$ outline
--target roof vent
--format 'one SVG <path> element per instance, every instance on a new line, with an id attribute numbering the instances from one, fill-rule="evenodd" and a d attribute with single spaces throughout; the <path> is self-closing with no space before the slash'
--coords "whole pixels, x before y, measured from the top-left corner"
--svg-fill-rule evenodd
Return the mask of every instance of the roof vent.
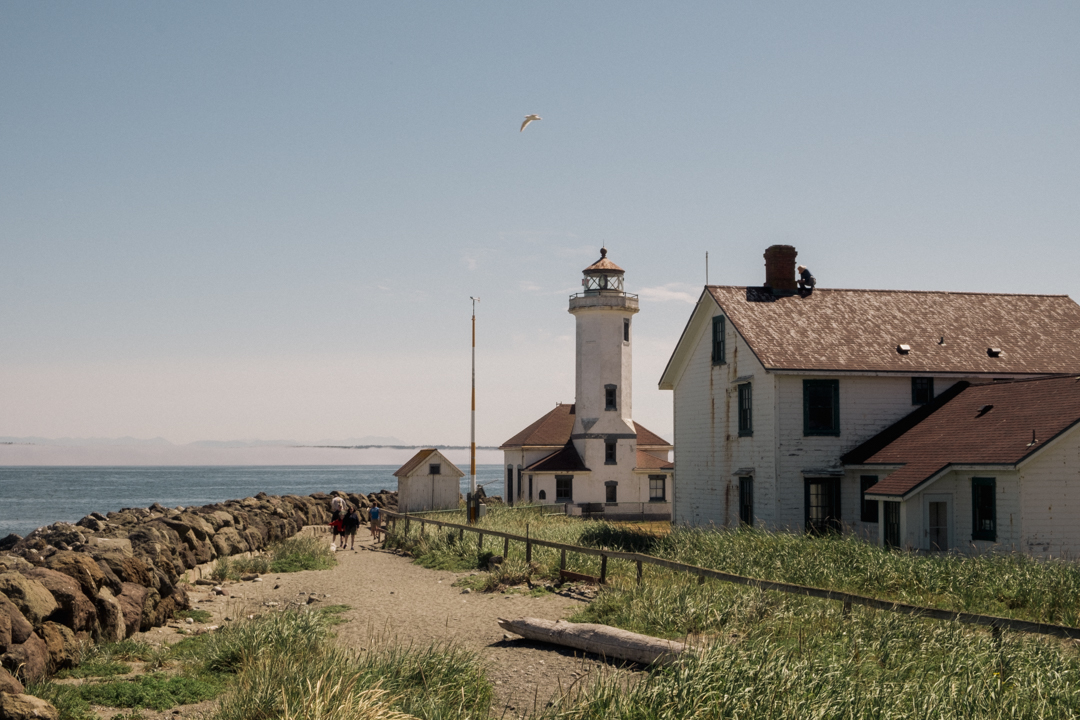
<path id="1" fill-rule="evenodd" d="M 976 417 L 981 417 L 993 409 L 994 406 L 992 404 L 988 404 L 981 407 L 978 412 Z"/>
<path id="2" fill-rule="evenodd" d="M 905 355 L 909 353 L 911 349 L 910 345 L 906 344 L 897 344 L 896 351 L 900 354 Z"/>
<path id="3" fill-rule="evenodd" d="M 1031 447 L 1035 445 L 1038 444 L 1038 440 L 1036 438 L 1036 433 L 1034 429 L 1032 431 L 1032 437 L 1031 442 L 1026 446 Z"/>
<path id="4" fill-rule="evenodd" d="M 1001 348 L 991 347 L 987 349 L 987 353 L 989 357 L 1000 357 L 1003 352 Z"/>
<path id="5" fill-rule="evenodd" d="M 940 345 L 945 345 L 945 340 L 944 336 L 940 336 L 938 343 Z"/>

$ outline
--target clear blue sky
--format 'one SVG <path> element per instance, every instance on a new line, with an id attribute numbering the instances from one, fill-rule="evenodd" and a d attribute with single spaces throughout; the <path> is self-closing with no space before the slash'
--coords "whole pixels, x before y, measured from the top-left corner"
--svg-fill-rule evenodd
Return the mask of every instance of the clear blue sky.
<path id="1" fill-rule="evenodd" d="M 760 284 L 766 245 L 792 243 L 823 286 L 1080 294 L 1080 5 L 1074 2 L 742 3 L 527 3 L 9 2 L 0 5 L 0 436 L 161 436 L 171 440 L 395 436 L 406 442 L 468 443 L 469 295 L 479 295 L 479 442 L 496 445 L 573 392 L 573 323 L 566 300 L 604 242 L 642 300 L 635 328 L 635 418 L 670 438 L 672 398 L 655 385 L 704 281 L 703 255 L 709 251 L 714 284 Z M 517 126 L 529 112 L 544 118 L 521 133 Z"/>

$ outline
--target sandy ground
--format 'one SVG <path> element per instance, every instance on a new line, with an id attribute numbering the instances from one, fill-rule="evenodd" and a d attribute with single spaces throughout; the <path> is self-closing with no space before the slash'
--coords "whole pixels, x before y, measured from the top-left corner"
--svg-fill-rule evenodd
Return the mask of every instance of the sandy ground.
<path id="1" fill-rule="evenodd" d="M 496 622 L 497 618 L 537 617 L 551 619 L 565 618 L 587 602 L 572 592 L 535 597 L 519 591 L 503 593 L 465 593 L 453 583 L 469 574 L 424 569 L 399 554 L 377 548 L 368 540 L 358 541 L 355 551 L 337 552 L 338 566 L 330 570 L 264 575 L 259 582 L 225 583 L 228 597 L 214 596 L 209 587 L 199 586 L 191 593 L 192 607 L 210 611 L 215 618 L 208 624 L 224 624 L 226 617 L 237 618 L 317 597 L 316 603 L 348 605 L 352 608 L 341 616 L 350 622 L 336 627 L 340 644 L 358 650 L 368 647 L 375 638 L 389 638 L 396 642 L 421 646 L 448 642 L 478 652 L 486 664 L 488 676 L 495 687 L 494 717 L 525 717 L 544 707 L 553 697 L 614 664 L 570 649 L 536 643 L 506 635 Z M 155 629 L 145 634 L 147 640 L 158 643 L 178 638 L 176 626 Z M 179 624 L 185 630 L 199 630 L 200 625 Z"/>

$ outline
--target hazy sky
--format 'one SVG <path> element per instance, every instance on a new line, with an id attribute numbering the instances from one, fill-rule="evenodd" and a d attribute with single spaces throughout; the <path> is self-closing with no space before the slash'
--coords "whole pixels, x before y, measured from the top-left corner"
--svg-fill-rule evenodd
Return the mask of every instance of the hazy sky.
<path id="1" fill-rule="evenodd" d="M 573 393 L 573 320 L 567 299 L 604 242 L 642 302 L 635 324 L 634 415 L 645 426 L 671 437 L 671 396 L 656 384 L 703 283 L 706 250 L 714 284 L 761 284 L 765 246 L 792 243 L 823 286 L 1080 294 L 1080 4 L 1073 2 L 736 3 L 276 2 L 8 2 L 0 4 L 0 436 L 163 437 L 178 443 L 205 439 L 397 437 L 408 443 L 468 443 L 470 295 L 478 295 L 478 442 L 496 445 Z M 544 117 L 519 134 L 521 118 L 532 112 Z"/>

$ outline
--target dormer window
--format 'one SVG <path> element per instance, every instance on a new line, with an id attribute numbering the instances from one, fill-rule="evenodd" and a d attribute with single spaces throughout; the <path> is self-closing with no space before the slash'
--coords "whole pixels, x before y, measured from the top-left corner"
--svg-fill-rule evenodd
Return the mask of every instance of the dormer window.
<path id="1" fill-rule="evenodd" d="M 910 353 L 911 347 L 907 344 L 898 344 L 896 348 L 897 352 L 902 355 L 906 355 Z"/>
<path id="2" fill-rule="evenodd" d="M 617 385 L 609 384 L 605 386 L 605 410 L 609 411 L 613 411 L 617 410 Z"/>
<path id="3" fill-rule="evenodd" d="M 995 358 L 999 357 L 1003 354 L 1003 350 L 1001 348 L 991 347 L 987 349 L 987 353 L 989 357 Z"/>

